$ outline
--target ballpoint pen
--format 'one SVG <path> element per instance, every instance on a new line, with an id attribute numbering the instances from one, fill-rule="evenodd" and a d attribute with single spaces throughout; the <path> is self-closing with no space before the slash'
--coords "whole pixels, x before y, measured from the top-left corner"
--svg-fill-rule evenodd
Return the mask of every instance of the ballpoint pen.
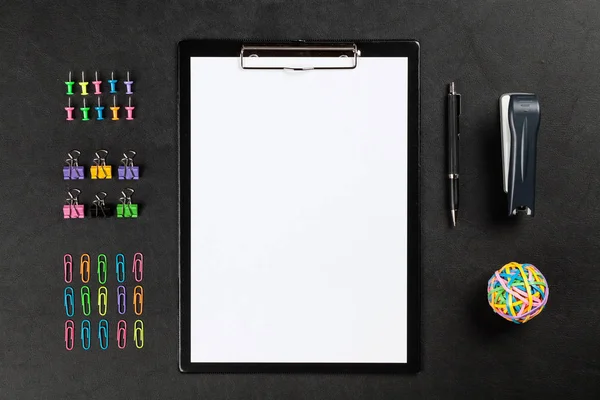
<path id="1" fill-rule="evenodd" d="M 459 120 L 461 104 L 460 94 L 456 93 L 454 81 L 449 86 L 449 90 L 447 102 L 447 148 L 448 154 L 447 158 L 448 166 L 449 190 L 450 211 L 452 220 L 452 225 L 456 227 L 457 215 L 459 200 L 458 188 L 459 170 L 458 166 L 459 162 L 458 158 L 459 152 L 458 148 L 459 142 Z"/>

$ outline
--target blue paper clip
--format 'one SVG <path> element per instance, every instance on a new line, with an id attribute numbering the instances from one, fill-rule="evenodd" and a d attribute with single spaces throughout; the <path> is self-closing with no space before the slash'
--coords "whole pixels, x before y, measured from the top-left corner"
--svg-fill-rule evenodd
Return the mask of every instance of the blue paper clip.
<path id="1" fill-rule="evenodd" d="M 64 291 L 64 301 L 65 309 L 67 317 L 72 317 L 74 314 L 74 292 L 72 287 L 68 286 L 67 286 Z"/>
<path id="2" fill-rule="evenodd" d="M 109 345 L 109 328 L 108 321 L 104 319 L 99 320 L 98 334 L 99 344 L 101 349 L 105 351 L 108 347 Z"/>
<path id="3" fill-rule="evenodd" d="M 125 314 L 126 310 L 126 290 L 124 286 L 119 286 L 118 285 L 117 290 L 117 291 L 118 313 L 122 315 Z"/>
<path id="4" fill-rule="evenodd" d="M 82 346 L 84 350 L 89 350 L 89 349 L 91 345 L 91 325 L 89 320 L 82 320 L 81 327 L 81 336 Z"/>
<path id="5" fill-rule="evenodd" d="M 126 277 L 125 274 L 125 256 L 120 253 L 116 255 L 116 270 L 117 280 L 120 284 L 124 282 Z"/>

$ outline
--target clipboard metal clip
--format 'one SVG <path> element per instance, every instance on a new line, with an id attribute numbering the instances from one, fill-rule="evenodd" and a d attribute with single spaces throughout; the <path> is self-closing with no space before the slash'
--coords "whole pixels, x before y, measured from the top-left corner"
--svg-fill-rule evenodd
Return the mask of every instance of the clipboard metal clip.
<path id="1" fill-rule="evenodd" d="M 360 55 L 360 51 L 355 44 L 345 43 L 326 45 L 320 44 L 309 45 L 300 41 L 297 45 L 290 44 L 282 45 L 243 45 L 240 52 L 240 64 L 242 69 L 281 69 L 286 70 L 301 71 L 325 69 L 353 69 L 357 67 Z M 315 58 L 321 58 L 322 62 L 315 64 Z M 307 62 L 298 62 L 300 58 L 305 58 Z"/>

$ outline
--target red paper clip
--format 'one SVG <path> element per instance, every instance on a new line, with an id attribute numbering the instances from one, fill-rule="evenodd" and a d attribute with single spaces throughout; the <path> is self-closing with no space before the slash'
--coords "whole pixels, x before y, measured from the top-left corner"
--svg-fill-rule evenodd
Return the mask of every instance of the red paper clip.
<path id="1" fill-rule="evenodd" d="M 70 351 L 73 349 L 74 345 L 74 322 L 71 320 L 67 320 L 65 323 L 65 342 L 66 350 Z"/>
<path id="2" fill-rule="evenodd" d="M 127 324 L 125 320 L 120 320 L 117 325 L 117 340 L 118 348 L 123 350 L 126 346 L 127 334 L 126 330 L 127 328 Z"/>
<path id="3" fill-rule="evenodd" d="M 81 278 L 83 283 L 88 283 L 90 279 L 91 273 L 91 267 L 90 258 L 89 254 L 86 253 L 81 255 L 80 262 L 80 272 Z"/>
<path id="4" fill-rule="evenodd" d="M 133 271 L 135 281 L 137 282 L 141 282 L 143 278 L 143 254 L 139 252 L 134 254 L 133 264 L 133 268 L 132 273 Z"/>
<path id="5" fill-rule="evenodd" d="M 139 285 L 134 288 L 133 299 L 134 312 L 137 316 L 142 315 L 143 311 L 143 290 L 142 286 Z"/>
<path id="6" fill-rule="evenodd" d="M 72 267 L 72 256 L 69 254 L 65 254 L 64 257 L 64 280 L 67 284 L 72 282 L 73 265 Z"/>

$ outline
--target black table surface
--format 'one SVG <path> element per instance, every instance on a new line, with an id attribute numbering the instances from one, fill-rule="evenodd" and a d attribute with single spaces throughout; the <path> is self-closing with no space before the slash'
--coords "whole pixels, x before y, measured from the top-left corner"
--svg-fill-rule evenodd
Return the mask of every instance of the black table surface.
<path id="1" fill-rule="evenodd" d="M 349 399 L 528 398 L 597 398 L 600 394 L 599 293 L 600 225 L 599 153 L 600 33 L 600 5 L 597 1 L 537 0 L 526 1 L 490 0 L 368 1 L 203 0 L 70 2 L 8 0 L 0 13 L 0 178 L 4 188 L 0 210 L 0 399 L 152 398 L 255 399 Z M 193 38 L 360 39 L 417 39 L 421 42 L 422 347 L 422 371 L 415 375 L 183 375 L 178 372 L 177 126 L 177 42 Z M 76 260 L 82 252 L 132 255 L 136 250 L 145 254 L 145 347 L 138 351 L 131 342 L 120 352 L 112 342 L 108 351 L 74 349 L 67 353 L 63 340 L 64 325 L 62 256 L 70 252 Z M 502 92 L 525 91 L 539 94 L 543 114 L 538 147 L 537 216 L 516 221 L 506 219 L 501 170 L 498 99 Z M 107 148 L 111 165 L 117 165 L 122 150 L 135 149 L 143 169 L 141 181 L 126 185 L 116 180 L 70 184 L 82 190 L 82 202 L 89 203 L 94 192 L 104 190 L 114 202 L 123 186 L 131 186 L 143 208 L 138 221 L 64 221 L 60 215 L 67 185 L 59 174 L 66 151 L 75 148 L 82 152 L 82 162 L 89 166 L 94 149 Z M 66 122 L 64 85 L 69 69 L 79 74 L 83 68 L 88 74 L 132 71 L 135 78 L 136 121 Z M 550 298 L 545 311 L 525 326 L 516 326 L 494 315 L 486 302 L 486 284 L 493 271 L 511 260 L 538 265 L 550 283 Z M 449 229 L 445 187 L 444 106 L 446 84 L 454 80 L 463 98 L 461 146 L 461 205 L 458 228 Z M 112 309 L 110 324 L 119 319 Z"/>

